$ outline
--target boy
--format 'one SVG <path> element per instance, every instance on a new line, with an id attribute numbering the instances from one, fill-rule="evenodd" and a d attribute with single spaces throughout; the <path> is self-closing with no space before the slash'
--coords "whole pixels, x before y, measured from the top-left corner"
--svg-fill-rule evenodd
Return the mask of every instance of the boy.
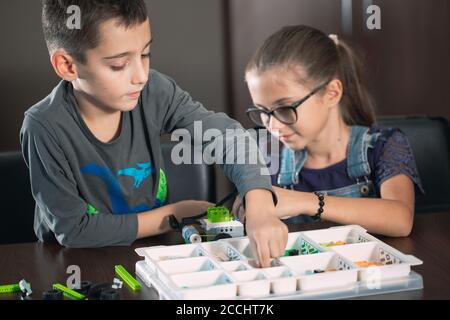
<path id="1" fill-rule="evenodd" d="M 224 134 L 226 128 L 240 128 L 239 124 L 223 114 L 208 111 L 166 76 L 150 69 L 150 47 L 152 36 L 144 2 L 140 0 L 44 0 L 42 20 L 44 36 L 50 53 L 52 67 L 62 80 L 52 93 L 27 111 L 21 131 L 21 141 L 23 154 L 30 171 L 33 196 L 36 200 L 35 231 L 40 241 L 55 241 L 67 247 L 98 247 L 112 245 L 128 245 L 137 239 L 166 232 L 170 229 L 168 218 L 172 213 L 179 219 L 201 213 L 212 204 L 200 201 L 186 201 L 170 204 L 165 203 L 164 173 L 161 164 L 160 135 L 183 127 L 193 135 L 194 121 L 202 121 L 202 129 L 217 128 Z M 247 232 L 254 251 L 262 266 L 268 266 L 270 258 L 283 255 L 287 237 L 287 230 L 284 224 L 274 216 L 274 201 L 270 178 L 261 174 L 262 163 L 254 165 L 223 164 L 224 171 L 246 201 Z M 81 29 L 69 28 L 67 23 L 69 6 L 77 5 L 81 14 Z"/>

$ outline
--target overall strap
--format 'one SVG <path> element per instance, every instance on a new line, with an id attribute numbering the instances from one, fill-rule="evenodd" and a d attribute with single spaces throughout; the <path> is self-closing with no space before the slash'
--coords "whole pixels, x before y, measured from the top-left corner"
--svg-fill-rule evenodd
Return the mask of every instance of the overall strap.
<path id="1" fill-rule="evenodd" d="M 291 186 L 298 183 L 298 175 L 305 162 L 307 158 L 307 153 L 305 149 L 295 151 L 284 146 L 281 155 L 281 164 L 277 182 L 280 186 L 287 187 Z"/>
<path id="2" fill-rule="evenodd" d="M 347 163 L 347 173 L 350 178 L 366 177 L 370 175 L 371 171 L 370 165 L 368 159 L 368 148 L 373 148 L 380 134 L 381 133 L 377 133 L 369 134 L 369 127 L 356 125 L 351 127 L 351 133 L 348 146 Z"/>

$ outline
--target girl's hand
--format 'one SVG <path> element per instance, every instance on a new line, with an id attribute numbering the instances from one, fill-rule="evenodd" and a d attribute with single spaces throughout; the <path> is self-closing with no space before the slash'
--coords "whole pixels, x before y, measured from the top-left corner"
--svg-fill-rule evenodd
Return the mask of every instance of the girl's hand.
<path id="1" fill-rule="evenodd" d="M 257 257 L 260 267 L 270 267 L 270 258 L 277 258 L 283 256 L 287 244 L 288 232 L 287 226 L 276 216 L 273 202 L 272 195 L 269 191 L 261 189 L 249 191 L 246 195 L 246 230 L 254 256 Z"/>
<path id="2" fill-rule="evenodd" d="M 274 186 L 273 185 L 273 189 L 277 195 L 278 201 L 276 208 L 276 214 L 278 218 L 283 219 L 298 215 L 299 213 L 303 213 L 300 207 L 302 205 L 303 201 L 300 199 L 301 193 L 297 191 Z"/>
<path id="3" fill-rule="evenodd" d="M 309 208 L 311 205 L 311 200 L 313 201 L 312 205 L 316 207 L 316 198 L 310 194 L 306 193 L 278 187 L 274 186 L 273 185 L 273 189 L 277 195 L 278 201 L 277 205 L 275 208 L 274 215 L 280 219 L 285 219 L 290 217 L 295 216 L 301 213 L 309 213 Z M 232 214 L 237 217 L 238 217 L 243 224 L 245 221 L 245 212 L 243 206 L 242 199 L 238 195 L 234 202 L 232 209 Z"/>
<path id="4" fill-rule="evenodd" d="M 316 214 L 319 206 L 317 197 L 314 193 L 310 192 L 305 192 L 282 188 L 274 186 L 273 185 L 273 189 L 277 195 L 278 199 L 278 203 L 276 207 L 276 214 L 280 219 L 284 219 L 296 216 L 300 214 L 306 214 L 312 216 Z"/>

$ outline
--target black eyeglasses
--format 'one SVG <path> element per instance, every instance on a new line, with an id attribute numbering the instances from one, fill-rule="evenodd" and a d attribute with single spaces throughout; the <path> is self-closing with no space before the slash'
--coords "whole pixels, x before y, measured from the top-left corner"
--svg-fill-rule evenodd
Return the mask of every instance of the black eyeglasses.
<path id="1" fill-rule="evenodd" d="M 328 82 L 322 84 L 315 88 L 307 95 L 299 100 L 295 102 L 291 105 L 281 106 L 275 108 L 270 111 L 264 108 L 253 106 L 247 109 L 246 114 L 256 125 L 261 126 L 267 127 L 270 121 L 270 117 L 273 116 L 282 123 L 287 125 L 291 125 L 297 122 L 298 117 L 296 109 L 303 103 L 316 93 L 326 86 L 331 81 L 326 81 Z"/>

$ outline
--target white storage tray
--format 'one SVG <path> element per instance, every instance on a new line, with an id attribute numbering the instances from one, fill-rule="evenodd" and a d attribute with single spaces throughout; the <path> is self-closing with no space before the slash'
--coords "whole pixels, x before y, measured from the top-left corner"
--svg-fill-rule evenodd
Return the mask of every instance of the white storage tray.
<path id="1" fill-rule="evenodd" d="M 136 273 L 147 286 L 153 286 L 158 292 L 161 299 L 335 299 L 419 289 L 423 288 L 422 276 L 411 271 L 411 266 L 423 263 L 413 256 L 404 254 L 367 233 L 365 229 L 355 225 L 310 231 L 290 233 L 286 249 L 295 250 L 298 255 L 282 257 L 278 259 L 273 259 L 270 268 L 255 268 L 255 258 L 251 251 L 248 237 L 224 239 L 218 241 L 195 244 L 139 248 L 135 251 L 146 260 L 136 263 Z M 363 265 L 362 260 L 378 264 L 376 267 Z"/>

